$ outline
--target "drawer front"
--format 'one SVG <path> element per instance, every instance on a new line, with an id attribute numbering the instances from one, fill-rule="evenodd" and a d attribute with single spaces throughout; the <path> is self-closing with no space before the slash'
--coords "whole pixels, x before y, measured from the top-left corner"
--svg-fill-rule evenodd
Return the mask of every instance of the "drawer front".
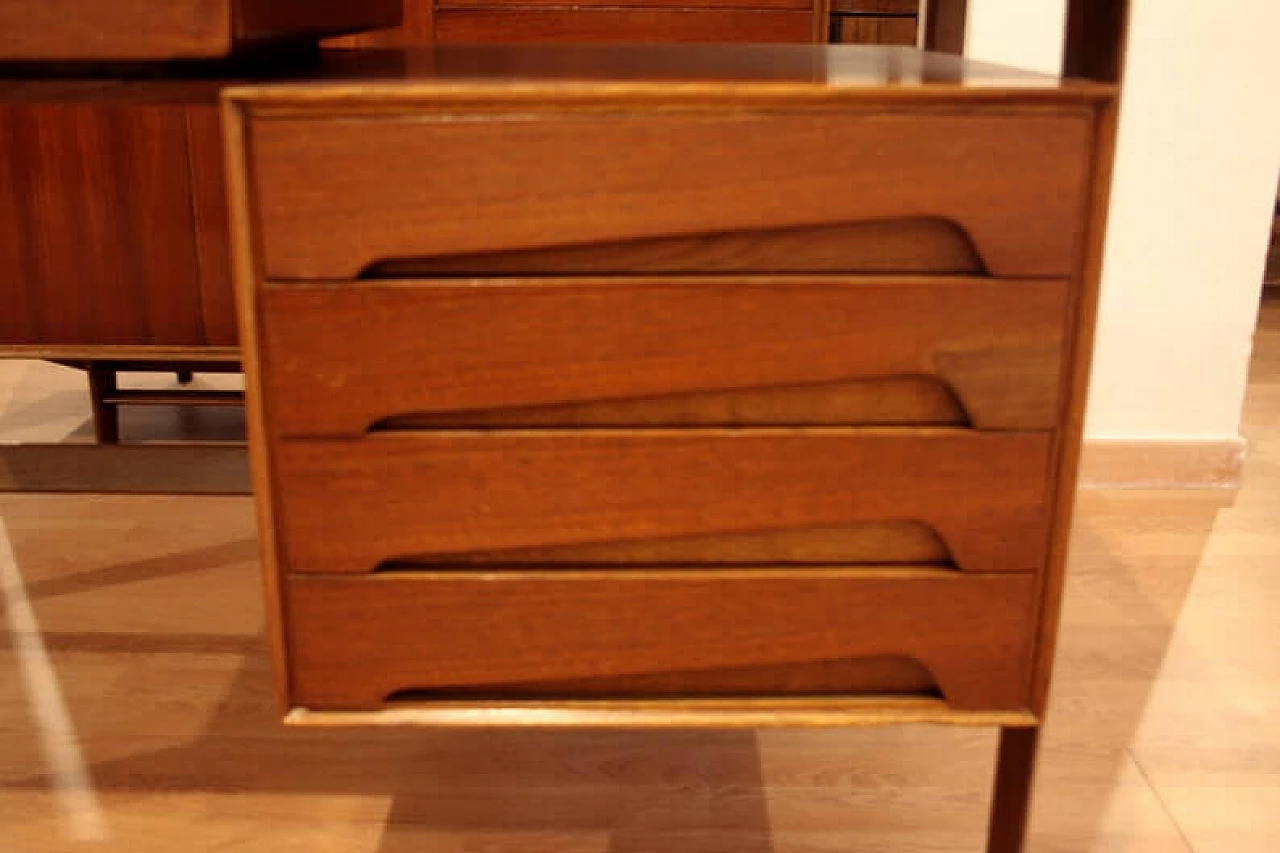
<path id="1" fill-rule="evenodd" d="M 806 6 L 797 6 L 789 0 L 765 0 L 758 9 L 684 9 L 659 7 L 677 3 L 654 3 L 652 8 L 504 8 L 440 9 L 435 16 L 436 42 L 469 44 L 556 43 L 789 43 L 813 41 L 813 16 Z"/>
<path id="2" fill-rule="evenodd" d="M 723 534 L 824 530 L 857 524 L 906 520 L 923 523 L 937 533 L 955 565 L 972 572 L 1033 572 L 1043 565 L 1047 537 L 1047 485 L 1052 437 L 1033 433 L 986 434 L 963 430 L 557 430 L 424 432 L 380 434 L 357 440 L 295 440 L 278 442 L 273 454 L 285 569 L 300 572 L 367 572 L 389 561 L 450 562 L 481 552 L 498 564 L 506 550 L 652 541 Z"/>
<path id="3" fill-rule="evenodd" d="M 955 224 L 972 243 L 985 269 L 996 277 L 1072 275 L 1082 229 L 1091 127 L 1088 113 L 969 114 L 830 112 L 700 112 L 694 106 L 669 112 L 564 111 L 467 114 L 465 109 L 400 116 L 255 118 L 248 128 L 264 275 L 279 279 L 354 279 L 372 265 L 404 259 L 593 244 L 683 235 L 723 234 L 880 221 L 936 220 Z"/>
<path id="4" fill-rule="evenodd" d="M 617 698 L 672 696 L 896 693 L 937 690 L 953 708 L 968 710 L 1020 709 L 1027 705 L 1027 660 L 1032 634 L 1035 579 L 1029 576 L 968 577 L 946 571 L 881 573 L 793 570 L 749 572 L 550 572 L 389 574 L 367 578 L 291 577 L 286 582 L 291 703 L 315 710 L 376 709 L 390 699 L 510 699 L 558 696 Z"/>
<path id="5" fill-rule="evenodd" d="M 916 16 L 920 10 L 920 0 L 831 0 L 830 9 L 832 13 L 907 16 Z"/>
<path id="6" fill-rule="evenodd" d="M 1063 331 L 1067 321 L 1068 285 L 1061 281 L 1005 281 L 970 278 L 651 278 L 626 279 L 356 282 L 344 286 L 275 287 L 259 294 L 260 327 L 272 431 L 281 436 L 358 435 L 389 418 L 418 415 L 421 426 L 712 426 L 892 423 L 957 423 L 985 429 L 1050 429 L 1057 422 Z"/>
<path id="7" fill-rule="evenodd" d="M 917 18 L 904 16 L 888 16 L 837 14 L 833 13 L 830 20 L 830 42 L 841 44 L 871 44 L 912 46 L 917 43 Z"/>
<path id="8" fill-rule="evenodd" d="M 689 10 L 694 6 L 685 0 L 571 0 L 468 0 L 435 0 L 436 13 L 455 10 L 501 12 L 511 10 L 521 11 L 544 7 L 562 11 L 599 7 L 615 10 L 641 10 L 650 8 L 671 10 L 680 9 Z M 811 0 L 720 0 L 697 0 L 696 9 L 775 9 L 808 10 L 814 6 Z"/>

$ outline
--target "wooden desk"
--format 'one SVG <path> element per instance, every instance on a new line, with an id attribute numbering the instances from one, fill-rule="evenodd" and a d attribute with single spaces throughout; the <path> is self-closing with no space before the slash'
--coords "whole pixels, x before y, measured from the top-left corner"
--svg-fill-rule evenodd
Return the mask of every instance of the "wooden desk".
<path id="1" fill-rule="evenodd" d="M 250 388 L 251 445 L 278 692 L 288 722 L 343 725 L 718 726 L 856 725 L 913 722 L 1003 727 L 989 851 L 1021 849 L 1037 737 L 1047 700 L 1089 360 L 1114 116 L 1113 88 L 1048 80 L 905 49 L 727 48 L 439 49 L 407 56 L 404 74 L 316 84 L 239 87 L 225 94 L 238 292 Z"/>

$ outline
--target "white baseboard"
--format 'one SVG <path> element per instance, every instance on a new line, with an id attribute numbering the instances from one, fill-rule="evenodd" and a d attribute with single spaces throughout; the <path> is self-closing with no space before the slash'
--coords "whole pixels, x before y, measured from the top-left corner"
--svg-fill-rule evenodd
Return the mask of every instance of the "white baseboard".
<path id="1" fill-rule="evenodd" d="M 1244 464 L 1247 454 L 1247 442 L 1242 438 L 1194 441 L 1086 440 L 1082 449 L 1079 484 L 1082 489 L 1238 489 L 1241 484 Z"/>

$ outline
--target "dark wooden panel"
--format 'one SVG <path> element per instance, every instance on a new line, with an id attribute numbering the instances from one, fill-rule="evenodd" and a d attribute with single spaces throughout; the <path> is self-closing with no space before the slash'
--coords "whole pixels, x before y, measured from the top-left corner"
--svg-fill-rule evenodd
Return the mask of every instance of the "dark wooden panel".
<path id="1" fill-rule="evenodd" d="M 401 0 L 234 0 L 233 37 L 238 42 L 257 42 L 304 36 L 313 37 L 395 26 L 401 23 Z"/>
<path id="2" fill-rule="evenodd" d="M 937 530 L 958 566 L 973 571 L 1032 571 L 1041 568 L 1046 541 L 1045 506 L 1051 434 L 1026 433 L 983 434 L 962 430 L 551 430 L 382 434 L 355 440 L 278 441 L 274 450 L 280 505 L 279 525 L 290 571 L 367 572 L 386 560 L 412 556 L 583 543 L 621 542 L 718 533 L 803 529 L 898 519 L 919 520 Z"/>
<path id="3" fill-rule="evenodd" d="M 484 412 L 599 401 L 611 402 L 673 394 L 816 385 L 892 376 L 933 376 L 955 394 L 975 427 L 1005 429 L 1049 429 L 1058 419 L 1059 356 L 1068 310 L 1068 284 L 1061 281 L 1011 281 L 965 278 L 732 277 L 372 282 L 355 282 L 336 287 L 280 287 L 260 294 L 260 327 L 266 356 L 265 387 L 275 414 L 272 425 L 275 435 L 358 435 L 384 418 L 415 413 L 469 412 L 471 425 L 492 424 Z M 793 407 L 780 408 L 773 424 L 862 423 L 854 408 L 844 415 L 808 394 L 809 418 Z M 711 408 L 703 419 L 692 408 L 672 423 L 770 422 L 771 413 L 738 397 L 739 412 Z M 872 417 L 904 420 L 877 406 Z M 548 422 L 533 411 L 530 423 Z"/>
<path id="4" fill-rule="evenodd" d="M 234 346 L 238 338 L 233 286 L 229 217 L 219 108 L 213 105 L 194 105 L 187 108 L 191 174 L 197 246 L 199 254 L 199 279 L 205 341 L 211 345 Z"/>
<path id="5" fill-rule="evenodd" d="M 618 8 L 547 9 L 515 9 L 436 10 L 435 39 L 441 43 L 602 42 L 629 43 L 711 43 L 720 42 L 775 43 L 812 42 L 814 16 L 808 11 L 792 11 L 737 9 L 625 9 Z"/>
<path id="6" fill-rule="evenodd" d="M 171 0 L 159 4 L 151 0 L 47 0 L 0 0 L 0 60 L 29 60 L 158 59 L 188 56 L 217 56 L 229 52 L 231 41 L 231 0 Z"/>
<path id="7" fill-rule="evenodd" d="M 325 46 L 346 48 L 401 47 L 429 44 L 434 41 L 434 0 L 401 0 L 401 24 L 397 27 L 340 37 L 326 41 Z"/>
<path id="8" fill-rule="evenodd" d="M 834 13 L 842 12 L 847 13 L 881 15 L 904 15 L 915 16 L 920 10 L 920 0 L 831 0 L 830 11 Z"/>
<path id="9" fill-rule="evenodd" d="M 1264 283 L 1269 286 L 1280 285 L 1280 204 L 1278 204 L 1276 214 L 1273 220 L 1267 263 L 1264 275 Z"/>
<path id="10" fill-rule="evenodd" d="M 504 684 L 523 684 L 532 696 L 549 692 L 537 682 L 611 677 L 619 694 L 643 694 L 649 677 L 663 673 L 691 673 L 680 685 L 698 694 L 697 671 L 741 667 L 775 667 L 891 655 L 913 657 L 929 670 L 952 707 L 969 710 L 1021 708 L 1028 698 L 1026 664 L 1033 623 L 1034 578 L 1017 576 L 969 577 L 927 572 L 868 575 L 841 571 L 715 572 L 673 570 L 662 572 L 449 573 L 393 575 L 371 578 L 291 578 L 286 581 L 292 703 L 317 710 L 375 708 L 396 691 L 448 688 L 500 695 Z M 818 684 L 825 692 L 839 692 L 839 666 Z M 783 691 L 787 679 L 782 675 L 764 696 Z"/>
<path id="11" fill-rule="evenodd" d="M 562 12 L 584 8 L 601 7 L 616 9 L 640 10 L 650 8 L 665 10 L 679 9 L 694 10 L 723 8 L 734 9 L 784 9 L 807 10 L 812 8 L 812 0 L 436 0 L 437 11 L 466 10 L 501 11 L 548 7 Z"/>
<path id="12" fill-rule="evenodd" d="M 356 277 L 367 264 L 396 258 L 531 248 L 698 233 L 821 225 L 909 217 L 952 219 L 969 234 L 989 269 L 999 275 L 1063 275 L 1072 272 L 1079 241 L 1090 125 L 1086 115 L 860 115 L 847 108 L 833 114 L 769 114 L 744 111 L 698 114 L 562 115 L 489 115 L 475 121 L 438 120 L 426 109 L 411 118 L 260 119 L 250 126 L 266 274 L 288 279 Z"/>
<path id="13" fill-rule="evenodd" d="M 915 45 L 917 41 L 917 20 L 913 17 L 896 16 L 832 15 L 832 43 L 855 44 Z"/>
<path id="14" fill-rule="evenodd" d="M 153 60 L 221 57 L 248 43 L 353 31 L 372 27 L 393 25 L 399 21 L 399 0 L 179 0 L 37 0 L 0 0 L 0 60 Z"/>
<path id="15" fill-rule="evenodd" d="M 963 54 L 965 44 L 968 0 L 929 0 L 925 20 L 924 48 L 928 50 L 954 54 Z"/>
<path id="16" fill-rule="evenodd" d="M 1067 30 L 1063 70 L 1066 75 L 1110 82 L 1119 82 L 1122 76 L 1127 30 L 1128 0 L 1071 0 L 1068 11 Z"/>
<path id="17" fill-rule="evenodd" d="M 198 345 L 204 343 L 185 107 L 179 104 L 97 104 L 88 101 L 68 103 L 0 103 L 0 119 L 6 146 L 0 165 L 5 195 L 0 255 L 16 258 L 15 275 L 6 275 L 1 285 L 8 319 L 0 322 L 1 344 L 121 344 Z"/>

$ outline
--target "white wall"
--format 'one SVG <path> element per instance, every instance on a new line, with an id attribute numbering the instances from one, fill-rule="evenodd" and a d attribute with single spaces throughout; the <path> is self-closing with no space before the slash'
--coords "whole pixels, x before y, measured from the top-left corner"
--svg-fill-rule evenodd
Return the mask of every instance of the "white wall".
<path id="1" fill-rule="evenodd" d="M 966 27 L 966 54 L 974 58 L 1057 75 L 1062 67 L 1067 0 L 969 0 Z"/>
<path id="2" fill-rule="evenodd" d="M 1129 47 L 1087 430 L 1090 439 L 1227 441 L 1236 438 L 1280 164 L 1280 64 L 1273 45 L 1280 30 L 1280 0 L 1201 2 L 1190 0 L 1132 0 Z M 1061 53 L 1062 0 L 971 0 L 967 52 L 976 58 L 1053 69 Z"/>

